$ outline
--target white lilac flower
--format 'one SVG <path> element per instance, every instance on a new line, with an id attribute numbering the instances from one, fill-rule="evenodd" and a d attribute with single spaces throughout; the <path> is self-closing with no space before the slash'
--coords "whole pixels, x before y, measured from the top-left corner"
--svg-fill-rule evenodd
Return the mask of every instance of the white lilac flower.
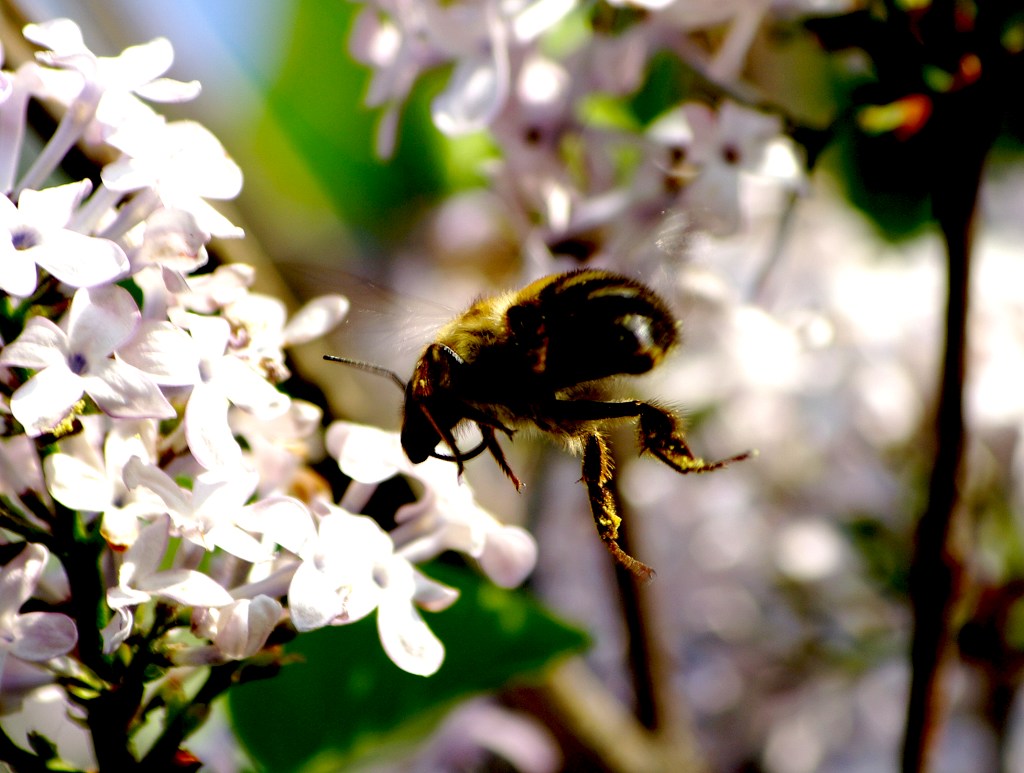
<path id="1" fill-rule="evenodd" d="M 313 340 L 325 334 L 339 323 L 348 311 L 349 301 L 341 295 L 329 294 L 317 297 L 306 304 L 288 320 L 286 307 L 280 299 L 262 294 L 249 293 L 224 308 L 223 313 L 240 341 L 233 352 L 237 356 L 265 374 L 271 380 L 277 382 L 284 381 L 289 374 L 284 362 L 284 348 Z"/>
<path id="2" fill-rule="evenodd" d="M 228 591 L 203 572 L 182 568 L 160 569 L 168 548 L 171 525 L 170 517 L 160 517 L 144 527 L 135 541 L 122 556 L 116 585 L 107 591 L 107 603 L 115 613 L 109 624 L 103 629 L 104 651 L 110 653 L 129 637 L 134 623 L 134 608 L 154 598 L 166 600 L 192 607 L 214 607 L 227 606 L 235 601 Z"/>
<path id="3" fill-rule="evenodd" d="M 136 123 L 122 126 L 107 139 L 107 143 L 123 152 L 122 157 L 106 165 L 101 173 L 104 186 L 113 191 L 125 193 L 147 189 L 154 194 L 148 212 L 145 206 L 139 206 L 134 214 L 135 222 L 127 222 L 122 218 L 116 229 L 122 233 L 144 219 L 161 204 L 165 207 L 188 212 L 203 231 L 218 237 L 240 237 L 244 232 L 220 214 L 206 199 L 231 199 L 238 195 L 242 185 L 242 172 L 215 136 L 202 125 L 192 121 L 165 122 L 161 119 L 147 124 Z"/>
<path id="4" fill-rule="evenodd" d="M 229 422 L 234 432 L 243 438 L 247 448 L 246 463 L 258 472 L 259 480 L 257 491 L 261 497 L 288 490 L 293 484 L 296 474 L 314 449 L 319 447 L 319 437 L 316 433 L 320 426 L 323 413 L 319 407 L 306 401 L 293 399 L 287 411 L 280 416 L 269 420 L 261 420 L 242 410 L 232 410 L 229 416 Z"/>
<path id="5" fill-rule="evenodd" d="M 219 548 L 246 561 L 257 562 L 270 559 L 270 550 L 256 538 L 237 524 L 246 518 L 246 503 L 255 490 L 257 481 L 255 473 L 232 468 L 221 473 L 205 472 L 196 477 L 191 491 L 182 488 L 165 472 L 155 465 L 146 463 L 134 456 L 124 467 L 124 480 L 129 489 L 145 488 L 161 499 L 174 527 L 175 534 L 207 551 Z"/>
<path id="6" fill-rule="evenodd" d="M 194 98 L 201 90 L 197 82 L 186 83 L 159 77 L 168 70 L 173 60 L 173 49 L 166 39 L 158 38 L 146 44 L 130 47 L 115 57 L 98 57 L 85 46 L 80 29 L 70 19 L 57 19 L 39 24 L 29 24 L 24 31 L 25 37 L 48 50 L 37 53 L 37 59 L 50 66 L 69 70 L 78 76 L 78 89 L 60 101 L 67 107 L 56 132 L 17 187 L 34 187 L 42 183 L 57 166 L 74 143 L 84 136 L 91 143 L 104 142 L 111 131 L 140 123 L 144 125 L 154 120 L 156 114 L 137 97 L 164 102 L 179 102 Z"/>
<path id="7" fill-rule="evenodd" d="M 232 336 L 229 322 L 222 317 L 209 317 L 193 314 L 181 314 L 179 320 L 189 330 L 199 352 L 199 379 L 195 384 L 186 406 L 184 420 L 185 432 L 189 447 L 198 462 L 207 469 L 236 468 L 241 464 L 242 452 L 228 421 L 228 410 L 232 404 L 266 421 L 285 413 L 290 402 L 288 396 L 280 392 L 252 367 L 241 359 L 228 347 Z"/>
<path id="8" fill-rule="evenodd" d="M 74 510 L 99 513 L 101 517 L 101 532 L 109 544 L 122 548 L 131 545 L 137 537 L 142 521 L 164 512 L 163 501 L 144 489 L 133 491 L 123 482 L 123 468 L 133 456 L 151 463 L 155 459 L 158 428 L 154 420 L 103 420 L 110 426 L 97 427 L 100 417 L 84 417 L 85 431 L 60 441 L 60 452 L 47 455 L 43 464 L 48 490 L 58 502 Z M 93 427 L 102 432 L 102 459 L 93 446 Z"/>
<path id="9" fill-rule="evenodd" d="M 148 216 L 142 226 L 141 242 L 135 247 L 128 250 L 128 257 L 134 273 L 146 266 L 156 265 L 165 267 L 181 274 L 189 274 L 206 265 L 209 257 L 205 246 L 212 236 L 199 227 L 194 216 L 182 210 L 161 208 Z"/>
<path id="10" fill-rule="evenodd" d="M 154 382 L 141 371 L 110 355 L 122 344 L 131 338 L 140 320 L 139 310 L 128 292 L 117 286 L 103 286 L 96 288 L 82 288 L 75 293 L 67 319 L 67 333 L 47 318 L 37 316 L 30 318 L 20 336 L 0 352 L 0 364 L 36 369 L 37 373 L 15 391 L 11 399 L 11 411 L 31 436 L 40 435 L 63 420 L 84 393 L 89 395 L 101 410 L 111 416 L 125 418 L 172 418 L 176 413 Z"/>
<path id="11" fill-rule="evenodd" d="M 66 228 L 74 210 L 92 186 L 88 180 L 40 190 L 22 190 L 16 207 L 6 196 L 0 196 L 0 289 L 19 297 L 29 296 L 37 285 L 36 266 L 44 269 L 58 279 L 74 287 L 86 287 L 108 282 L 129 271 L 129 263 L 122 249 L 111 241 L 82 234 Z"/>
<path id="12" fill-rule="evenodd" d="M 319 518 L 315 540 L 307 542 L 300 551 L 302 562 L 293 575 L 288 594 L 289 607 L 293 623 L 299 631 L 308 631 L 328 625 L 340 625 L 356 621 L 376 610 L 378 631 L 384 650 L 395 664 L 407 672 L 426 676 L 435 673 L 443 661 L 444 647 L 423 620 L 416 608 L 417 604 L 433 611 L 444 609 L 456 600 L 457 591 L 430 580 L 417 572 L 407 559 L 395 553 L 392 541 L 376 522 L 364 516 L 353 515 L 338 507 L 323 504 L 317 505 Z"/>
<path id="13" fill-rule="evenodd" d="M 49 559 L 49 551 L 42 544 L 30 543 L 0 571 L 0 675 L 8 656 L 32 662 L 43 662 L 67 653 L 77 643 L 77 631 L 71 618 L 63 614 L 48 612 L 32 612 L 21 614 L 20 609 L 33 594 Z"/>
<path id="14" fill-rule="evenodd" d="M 679 171 L 684 180 L 693 177 L 685 191 L 690 213 L 698 225 L 716 235 L 727 235 L 736 231 L 741 223 L 740 200 L 740 179 L 745 174 L 773 176 L 794 187 L 800 180 L 800 167 L 792 146 L 781 136 L 782 124 L 778 117 L 744 107 L 727 99 L 717 111 L 702 103 L 688 102 L 660 117 L 649 129 L 649 135 L 655 142 L 678 150 L 683 168 Z"/>
<path id="15" fill-rule="evenodd" d="M 537 546 L 533 537 L 521 527 L 503 524 L 476 503 L 468 485 L 458 479 L 454 464 L 431 458 L 418 465 L 411 464 L 402 449 L 398 435 L 375 428 L 337 421 L 328 428 L 325 442 L 329 453 L 337 460 L 340 468 L 354 480 L 342 501 L 342 506 L 359 509 L 368 495 L 368 488 L 398 473 L 414 477 L 424 483 L 425 491 L 419 501 L 401 507 L 396 514 L 397 528 L 390 533 L 398 553 L 415 563 L 432 559 L 446 550 L 455 550 L 476 559 L 482 569 L 493 582 L 504 587 L 519 585 L 533 569 L 537 558 Z"/>
<path id="16" fill-rule="evenodd" d="M 377 152 L 387 157 L 393 149 L 399 111 L 420 73 L 444 62 L 454 62 L 454 68 L 445 90 L 435 98 L 431 108 L 436 126 L 447 134 L 459 135 L 488 127 L 506 103 L 512 78 L 511 49 L 534 40 L 561 20 L 576 6 L 575 0 L 554 0 L 466 3 L 416 2 L 401 0 L 364 7 L 355 21 L 349 47 L 354 58 L 375 68 L 366 100 L 370 107 L 386 105 L 378 133 Z"/>
<path id="17" fill-rule="evenodd" d="M 212 273 L 189 277 L 187 284 L 187 292 L 181 294 L 179 300 L 182 308 L 197 312 L 211 314 L 239 301 L 246 296 L 255 279 L 255 269 L 247 264 L 232 263 L 217 267 Z M 185 323 L 172 315 L 171 320 L 186 328 Z"/>

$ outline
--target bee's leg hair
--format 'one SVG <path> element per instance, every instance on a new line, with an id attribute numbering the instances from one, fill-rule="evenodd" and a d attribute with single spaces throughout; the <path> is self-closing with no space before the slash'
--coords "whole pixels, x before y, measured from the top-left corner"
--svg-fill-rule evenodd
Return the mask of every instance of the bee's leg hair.
<path id="1" fill-rule="evenodd" d="M 582 467 L 582 480 L 587 487 L 593 514 L 599 535 L 616 561 L 646 583 L 654 577 L 654 571 L 649 567 L 625 552 L 618 543 L 618 530 L 621 520 L 616 511 L 615 499 L 610 484 L 613 474 L 613 463 L 606 441 L 601 435 L 595 432 L 587 435 L 584 447 Z"/>

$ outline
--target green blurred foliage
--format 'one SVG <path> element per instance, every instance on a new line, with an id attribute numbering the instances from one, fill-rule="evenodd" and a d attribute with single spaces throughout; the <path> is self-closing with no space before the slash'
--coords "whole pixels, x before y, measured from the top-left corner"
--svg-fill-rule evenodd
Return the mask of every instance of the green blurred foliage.
<path id="1" fill-rule="evenodd" d="M 375 157 L 374 148 L 379 112 L 363 105 L 371 73 L 368 68 L 352 59 L 347 50 L 352 24 L 359 6 L 350 2 L 320 3 L 313 0 L 296 0 L 289 47 L 274 81 L 266 87 L 266 122 L 254 125 L 254 145 L 266 144 L 268 164 L 273 157 L 273 123 L 288 139 L 329 198 L 338 215 L 359 236 L 386 244 L 399 240 L 405 234 L 413 212 L 426 201 L 439 197 L 447 188 L 441 138 L 429 120 L 429 88 L 417 88 L 403 112 L 395 155 L 386 161 Z M 293 189 L 298 178 L 284 168 L 272 170 L 276 184 L 283 186 L 289 195 L 302 201 L 304 192 Z"/>
<path id="2" fill-rule="evenodd" d="M 460 599 L 449 609 L 425 618 L 447 649 L 444 665 L 434 676 L 424 678 L 404 673 L 388 659 L 381 648 L 374 615 L 356 623 L 301 635 L 285 648 L 287 656 L 296 656 L 300 662 L 289 662 L 274 679 L 238 685 L 230 691 L 231 712 L 237 732 L 253 758 L 267 771 L 334 770 L 394 743 L 411 742 L 427 735 L 457 698 L 501 687 L 510 679 L 533 672 L 558 657 L 582 649 L 588 641 L 583 633 L 562 623 L 522 592 L 501 590 L 467 570 L 434 564 L 427 568 L 432 577 L 460 589 Z"/>

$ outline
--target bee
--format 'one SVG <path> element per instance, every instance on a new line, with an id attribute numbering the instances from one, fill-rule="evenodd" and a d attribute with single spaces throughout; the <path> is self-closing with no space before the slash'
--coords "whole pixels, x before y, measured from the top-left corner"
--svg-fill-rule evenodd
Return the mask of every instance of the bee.
<path id="1" fill-rule="evenodd" d="M 405 393 L 401 438 L 402 449 L 414 464 L 433 457 L 456 463 L 460 475 L 466 462 L 487 451 L 518 490 L 522 484 L 509 465 L 498 440 L 499 433 L 511 438 L 519 429 L 533 428 L 555 439 L 582 458 L 582 475 L 599 535 L 615 560 L 643 580 L 651 579 L 654 571 L 619 546 L 619 518 L 612 489 L 613 462 L 605 431 L 609 421 L 636 420 L 640 453 L 649 453 L 679 473 L 706 473 L 747 458 L 751 451 L 713 462 L 694 456 L 686 440 L 680 418 L 671 411 L 643 400 L 612 400 L 611 384 L 617 376 L 645 374 L 660 364 L 679 341 L 679 324 L 662 298 L 643 283 L 607 270 L 582 269 L 542 278 L 517 291 L 480 299 L 441 328 L 420 356 L 408 383 L 387 369 L 328 354 L 324 357 L 389 376 Z M 460 426 L 475 423 L 481 435 L 480 443 L 466 452 L 455 441 Z M 442 443 L 451 453 L 437 450 Z"/>

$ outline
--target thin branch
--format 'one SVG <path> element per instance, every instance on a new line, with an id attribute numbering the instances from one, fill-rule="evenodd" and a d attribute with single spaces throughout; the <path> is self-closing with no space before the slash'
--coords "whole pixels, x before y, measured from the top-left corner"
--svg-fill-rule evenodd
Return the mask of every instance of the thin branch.
<path id="1" fill-rule="evenodd" d="M 976 39 L 989 42 L 990 48 L 979 52 L 982 76 L 975 82 L 939 99 L 928 129 L 936 158 L 935 177 L 931 182 L 932 209 L 946 245 L 948 264 L 946 331 L 935 430 L 935 455 L 929 486 L 927 506 L 918 523 L 915 553 L 910 575 L 910 594 L 915 617 L 911 651 L 912 678 L 902 759 L 903 773 L 926 771 L 945 707 L 940 681 L 951 643 L 951 619 L 962 581 L 962 562 L 955 545 L 964 461 L 965 432 L 963 410 L 963 389 L 966 367 L 968 304 L 974 221 L 984 162 L 1001 126 L 1006 89 L 1013 85 L 1012 71 L 1019 66 L 998 43 L 1003 20 L 997 12 L 977 15 Z"/>

